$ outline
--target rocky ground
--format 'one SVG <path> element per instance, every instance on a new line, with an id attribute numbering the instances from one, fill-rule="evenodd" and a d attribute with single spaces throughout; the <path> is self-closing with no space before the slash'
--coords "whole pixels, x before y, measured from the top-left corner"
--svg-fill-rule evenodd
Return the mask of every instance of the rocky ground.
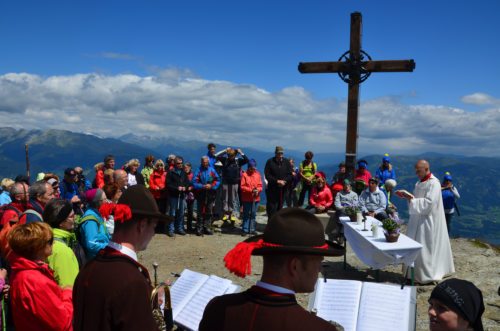
<path id="1" fill-rule="evenodd" d="M 158 279 L 175 281 L 176 275 L 186 268 L 206 274 L 212 274 L 230 279 L 235 283 L 246 289 L 260 279 L 260 273 L 262 269 L 262 259 L 258 257 L 252 257 L 252 266 L 253 274 L 244 279 L 238 278 L 226 270 L 223 263 L 223 257 L 234 245 L 242 240 L 239 231 L 228 224 L 223 224 L 220 230 L 212 236 L 198 237 L 194 235 L 178 236 L 171 238 L 161 234 L 155 236 L 146 251 L 139 254 L 139 261 L 150 269 L 153 276 L 153 261 L 158 263 Z M 500 251 L 486 244 L 466 239 L 452 239 L 452 247 L 456 271 L 455 277 L 470 280 L 482 290 L 486 308 L 483 318 L 483 324 L 486 330 L 500 330 L 500 297 L 498 291 L 500 284 Z M 348 247 L 347 252 L 348 269 L 344 272 L 342 258 L 325 258 L 326 276 L 330 278 L 343 279 L 353 279 L 365 281 L 375 281 L 375 272 L 367 268 Z M 417 330 L 428 330 L 427 302 L 434 285 L 417 287 Z M 401 278 L 401 266 L 384 268 L 380 273 L 380 282 L 400 283 Z M 259 215 L 257 230 L 263 231 L 266 220 L 265 216 Z M 301 305 L 307 308 L 308 295 L 299 295 L 298 299 Z"/>

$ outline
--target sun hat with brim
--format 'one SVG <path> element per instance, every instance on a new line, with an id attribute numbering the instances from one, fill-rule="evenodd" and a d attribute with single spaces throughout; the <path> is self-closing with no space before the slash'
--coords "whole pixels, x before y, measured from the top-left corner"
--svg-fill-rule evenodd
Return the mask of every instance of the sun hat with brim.
<path id="1" fill-rule="evenodd" d="M 118 203 L 119 204 L 129 205 L 130 209 L 133 216 L 142 216 L 150 218 L 156 218 L 162 222 L 171 222 L 173 219 L 173 217 L 164 214 L 160 212 L 157 205 L 155 200 L 150 191 L 141 185 L 134 185 L 124 191 L 119 200 Z"/>
<path id="2" fill-rule="evenodd" d="M 345 248 L 330 241 L 325 240 L 323 224 L 317 217 L 303 209 L 299 208 L 287 208 L 281 210 L 270 219 L 263 234 L 251 237 L 242 242 L 238 243 L 233 249 L 228 252 L 224 258 L 226 268 L 240 277 L 244 277 L 251 274 L 251 255 L 258 255 L 256 256 L 285 254 L 300 255 L 335 256 L 342 256 L 345 252 Z"/>

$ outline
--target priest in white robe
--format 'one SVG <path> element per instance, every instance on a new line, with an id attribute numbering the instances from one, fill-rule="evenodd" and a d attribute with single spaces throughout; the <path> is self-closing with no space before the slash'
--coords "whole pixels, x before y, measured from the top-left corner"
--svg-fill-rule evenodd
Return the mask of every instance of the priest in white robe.
<path id="1" fill-rule="evenodd" d="M 407 236 L 422 244 L 423 247 L 415 262 L 415 280 L 422 284 L 438 281 L 442 280 L 445 276 L 455 272 L 452 251 L 447 230 L 443 204 L 442 199 L 440 182 L 430 171 L 430 167 L 428 162 L 424 160 L 419 160 L 415 166 L 416 174 L 420 180 L 415 184 L 414 197 L 407 197 L 409 205 L 409 220 L 407 232 Z"/>

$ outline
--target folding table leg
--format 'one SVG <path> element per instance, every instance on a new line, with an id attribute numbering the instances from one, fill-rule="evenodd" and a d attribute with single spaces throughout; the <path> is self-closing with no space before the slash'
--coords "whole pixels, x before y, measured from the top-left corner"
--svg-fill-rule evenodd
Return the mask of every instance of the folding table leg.
<path id="1" fill-rule="evenodd" d="M 341 234 L 344 240 L 343 239 L 344 244 L 343 242 L 344 252 L 344 263 L 343 265 L 345 271 L 346 269 L 347 264 L 346 261 L 346 253 L 347 255 L 346 248 L 346 241 L 347 243 L 346 237 L 342 234 Z"/>

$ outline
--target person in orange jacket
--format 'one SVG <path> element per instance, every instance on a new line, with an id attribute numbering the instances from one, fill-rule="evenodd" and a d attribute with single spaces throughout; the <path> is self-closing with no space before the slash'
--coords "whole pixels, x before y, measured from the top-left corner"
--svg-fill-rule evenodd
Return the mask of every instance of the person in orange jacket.
<path id="1" fill-rule="evenodd" d="M 241 198 L 243 206 L 243 216 L 242 235 L 244 236 L 250 234 L 256 234 L 256 212 L 260 199 L 260 194 L 262 191 L 262 181 L 261 176 L 256 167 L 256 161 L 252 158 L 248 164 L 248 168 L 246 172 L 243 172 L 241 179 Z"/>

